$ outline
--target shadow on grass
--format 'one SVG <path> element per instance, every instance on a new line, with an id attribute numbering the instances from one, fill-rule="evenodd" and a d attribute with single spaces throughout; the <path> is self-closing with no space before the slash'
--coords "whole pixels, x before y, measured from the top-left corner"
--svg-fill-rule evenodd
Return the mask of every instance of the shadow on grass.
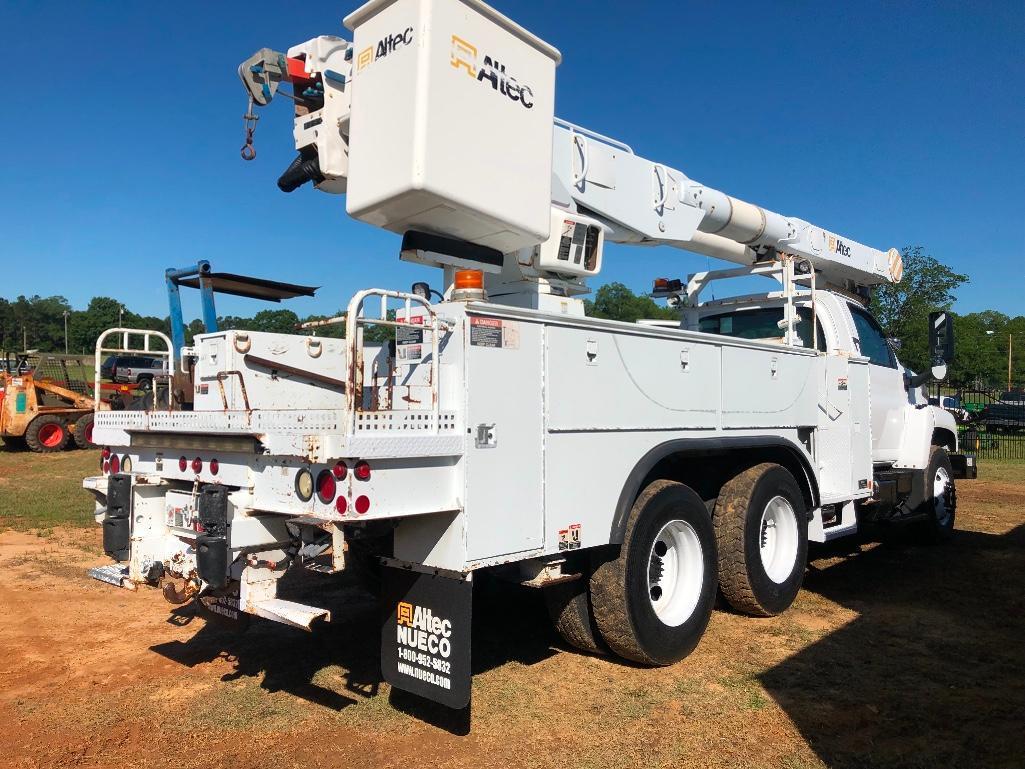
<path id="1" fill-rule="evenodd" d="M 871 548 L 854 547 L 840 562 L 808 573 L 804 588 L 860 613 L 857 619 L 759 676 L 763 684 L 789 716 L 826 765 L 850 767 L 1025 766 L 1025 528 L 1024 524 L 1004 535 L 957 531 L 952 542 L 940 547 L 917 547 L 892 540 Z"/>
<path id="2" fill-rule="evenodd" d="M 377 696 L 382 679 L 380 673 L 380 616 L 375 598 L 351 580 L 299 573 L 293 583 L 289 573 L 281 587 L 281 597 L 303 600 L 332 610 L 332 621 L 316 627 L 313 633 L 254 618 L 245 632 L 199 617 L 192 604 L 174 609 L 168 621 L 180 625 L 196 624 L 198 629 L 190 639 L 155 645 L 150 650 L 188 667 L 223 659 L 232 663 L 235 669 L 221 679 L 227 682 L 245 677 L 258 677 L 263 690 L 284 692 L 337 712 L 366 698 Z M 554 654 L 552 632 L 540 592 L 484 578 L 475 583 L 473 618 L 472 671 L 475 675 L 511 661 L 532 665 Z M 392 688 L 389 701 L 396 709 L 450 732 L 464 735 L 469 732 L 470 707 L 459 712 Z M 333 665 L 343 669 L 344 692 L 335 691 L 313 681 L 319 671 Z M 302 597 L 289 593 L 302 588 Z"/>

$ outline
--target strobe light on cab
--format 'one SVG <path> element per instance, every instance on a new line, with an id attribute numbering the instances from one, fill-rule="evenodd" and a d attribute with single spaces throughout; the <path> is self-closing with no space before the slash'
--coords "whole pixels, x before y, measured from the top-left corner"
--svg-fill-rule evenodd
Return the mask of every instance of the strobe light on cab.
<path id="1" fill-rule="evenodd" d="M 314 480 L 310 470 L 303 468 L 297 474 L 295 480 L 295 490 L 298 497 L 302 502 L 308 502 L 312 497 L 314 490 Z"/>
<path id="2" fill-rule="evenodd" d="M 316 484 L 316 490 L 319 501 L 325 504 L 330 504 L 335 498 L 337 486 L 335 476 L 331 470 L 325 469 L 318 474 Z"/>

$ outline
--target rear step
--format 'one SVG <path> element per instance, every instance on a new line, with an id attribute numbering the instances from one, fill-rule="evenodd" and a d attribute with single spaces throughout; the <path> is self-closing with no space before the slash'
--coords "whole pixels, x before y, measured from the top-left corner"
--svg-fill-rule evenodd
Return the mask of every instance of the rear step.
<path id="1" fill-rule="evenodd" d="M 92 568 L 88 570 L 88 575 L 97 580 L 119 587 L 135 590 L 135 584 L 129 579 L 128 572 L 128 567 L 117 564 L 108 564 L 108 565 Z"/>
<path id="2" fill-rule="evenodd" d="M 249 611 L 255 615 L 310 631 L 313 623 L 319 619 L 330 622 L 330 610 L 310 606 L 278 598 L 272 598 L 251 602 Z"/>

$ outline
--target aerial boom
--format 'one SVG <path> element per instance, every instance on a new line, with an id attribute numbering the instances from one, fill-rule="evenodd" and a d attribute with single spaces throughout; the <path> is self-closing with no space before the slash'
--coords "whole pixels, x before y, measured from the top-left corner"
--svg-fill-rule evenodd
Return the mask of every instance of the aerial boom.
<path id="1" fill-rule="evenodd" d="M 353 44 L 334 36 L 320 36 L 281 53 L 263 48 L 238 68 L 253 106 L 266 106 L 282 83 L 291 83 L 295 110 L 295 143 L 299 154 L 278 182 L 287 193 L 310 181 L 323 192 L 346 193 L 349 215 L 399 233 L 420 232 L 448 237 L 500 256 L 479 259 L 488 273 L 501 272 L 506 285 L 531 283 L 533 289 L 568 296 L 587 292 L 584 280 L 600 272 L 602 241 L 673 246 L 745 266 L 788 257 L 819 276 L 823 283 L 850 288 L 900 281 L 901 255 L 894 249 L 883 252 L 802 220 L 773 212 L 696 181 L 676 168 L 638 156 L 628 145 L 554 117 L 554 70 L 561 57 L 558 51 L 478 0 L 431 5 L 373 0 L 344 20 L 355 32 Z M 402 259 L 444 267 L 465 266 L 466 256 L 441 255 L 422 249 L 404 249 Z M 252 157 L 251 124 L 243 157 Z"/>

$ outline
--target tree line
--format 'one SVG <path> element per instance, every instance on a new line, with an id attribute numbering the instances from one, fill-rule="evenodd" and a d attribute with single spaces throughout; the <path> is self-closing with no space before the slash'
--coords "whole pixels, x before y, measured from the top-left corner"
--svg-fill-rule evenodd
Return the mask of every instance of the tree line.
<path id="1" fill-rule="evenodd" d="M 11 300 L 0 298 L 0 351 L 35 350 L 50 352 L 75 354 L 91 355 L 100 332 L 116 326 L 171 332 L 169 318 L 136 314 L 115 298 L 95 296 L 84 310 L 74 310 L 63 296 L 20 296 Z M 928 370 L 928 312 L 935 309 L 951 310 L 957 288 L 969 281 L 968 276 L 955 272 L 915 246 L 903 249 L 905 273 L 899 284 L 880 286 L 873 291 L 872 308 L 888 336 L 898 341 L 900 361 L 915 371 Z M 1025 380 L 1025 316 L 1011 317 L 994 310 L 955 315 L 956 357 L 950 372 L 950 384 L 962 387 L 1000 387 L 1006 385 L 1009 337 L 1014 348 L 1011 379 L 1019 385 Z M 678 311 L 657 303 L 648 296 L 636 294 L 623 284 L 614 282 L 601 286 L 585 304 L 587 315 L 632 322 L 642 319 L 677 319 Z M 251 316 L 219 316 L 219 328 L 296 334 L 301 323 L 324 319 L 330 316 L 314 315 L 301 317 L 289 309 L 262 310 Z M 389 327 L 368 327 L 368 341 L 382 342 L 391 336 Z M 342 324 L 315 329 L 318 336 L 341 337 L 345 333 Z M 187 343 L 204 330 L 202 320 L 192 320 L 186 328 Z"/>

